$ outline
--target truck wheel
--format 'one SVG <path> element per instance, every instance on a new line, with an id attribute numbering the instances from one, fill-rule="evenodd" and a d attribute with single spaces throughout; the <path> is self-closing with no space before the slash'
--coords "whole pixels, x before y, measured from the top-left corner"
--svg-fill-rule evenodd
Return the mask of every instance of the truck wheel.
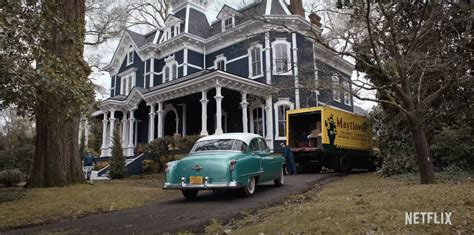
<path id="1" fill-rule="evenodd" d="M 352 168 L 350 160 L 350 158 L 346 156 L 341 156 L 339 159 L 339 166 L 340 172 L 348 174 L 351 172 Z"/>
<path id="2" fill-rule="evenodd" d="M 195 199 L 197 195 L 199 190 L 182 190 L 182 193 L 185 198 L 189 200 Z"/>
<path id="3" fill-rule="evenodd" d="M 322 167 L 322 164 L 318 164 L 313 166 L 315 167 L 313 168 L 316 174 L 317 173 L 321 173 L 323 165 Z"/>

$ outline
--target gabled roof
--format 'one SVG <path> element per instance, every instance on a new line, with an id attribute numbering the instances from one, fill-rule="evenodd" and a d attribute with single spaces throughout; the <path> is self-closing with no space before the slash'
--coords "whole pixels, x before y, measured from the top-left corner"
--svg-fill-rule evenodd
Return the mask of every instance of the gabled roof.
<path id="1" fill-rule="evenodd" d="M 216 18 L 222 20 L 226 18 L 230 15 L 241 16 L 242 14 L 238 11 L 231 7 L 227 5 L 224 5 L 221 9 Z"/>

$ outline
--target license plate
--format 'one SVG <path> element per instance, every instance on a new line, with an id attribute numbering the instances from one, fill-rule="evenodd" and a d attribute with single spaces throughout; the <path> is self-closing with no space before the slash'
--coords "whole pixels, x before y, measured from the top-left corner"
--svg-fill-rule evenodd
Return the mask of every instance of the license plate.
<path id="1" fill-rule="evenodd" d="M 203 184 L 203 177 L 201 176 L 190 176 L 190 179 L 189 177 L 190 184 Z"/>

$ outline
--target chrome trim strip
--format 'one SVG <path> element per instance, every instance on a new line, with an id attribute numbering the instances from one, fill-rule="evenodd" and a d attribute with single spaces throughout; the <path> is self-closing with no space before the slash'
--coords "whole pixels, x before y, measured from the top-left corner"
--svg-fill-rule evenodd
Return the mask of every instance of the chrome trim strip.
<path id="1" fill-rule="evenodd" d="M 234 181 L 227 183 L 219 183 L 213 184 L 206 181 L 204 184 L 200 184 L 196 185 L 188 184 L 183 183 L 179 184 L 164 183 L 164 185 L 162 188 L 166 190 L 167 189 L 220 189 L 235 188 L 239 188 L 241 187 L 240 183 Z"/>
<path id="2" fill-rule="evenodd" d="M 265 172 L 262 170 L 257 172 L 245 174 L 241 175 L 240 175 L 236 178 L 243 177 L 251 175 L 263 174 Z"/>

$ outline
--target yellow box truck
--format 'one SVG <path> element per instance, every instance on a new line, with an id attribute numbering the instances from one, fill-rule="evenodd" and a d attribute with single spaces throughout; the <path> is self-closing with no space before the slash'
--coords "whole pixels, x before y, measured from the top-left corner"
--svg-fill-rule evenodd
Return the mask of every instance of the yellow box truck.
<path id="1" fill-rule="evenodd" d="M 286 143 L 291 149 L 295 157 L 295 162 L 297 166 L 298 172 L 320 172 L 323 166 L 327 168 L 333 169 L 337 172 L 342 172 L 349 173 L 353 168 L 375 170 L 374 160 L 375 158 L 373 141 L 372 136 L 372 130 L 366 117 L 326 106 L 319 106 L 308 108 L 289 110 L 286 114 L 286 128 L 287 134 Z"/>

